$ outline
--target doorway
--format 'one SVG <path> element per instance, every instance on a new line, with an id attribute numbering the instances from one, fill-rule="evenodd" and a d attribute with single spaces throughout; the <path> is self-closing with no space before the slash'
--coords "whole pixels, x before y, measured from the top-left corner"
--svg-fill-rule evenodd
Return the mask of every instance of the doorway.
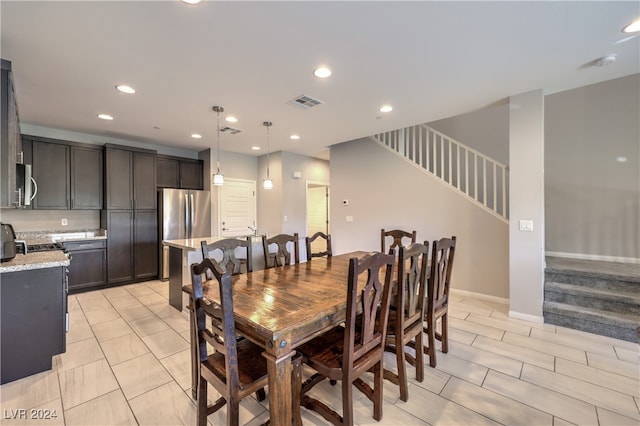
<path id="1" fill-rule="evenodd" d="M 251 180 L 247 180 L 226 178 L 223 186 L 220 186 L 218 235 L 225 237 L 232 237 L 245 236 L 253 233 L 256 228 L 256 182 Z"/>
<path id="2" fill-rule="evenodd" d="M 307 223 L 307 235 L 310 236 L 317 232 L 322 232 L 326 234 L 330 233 L 329 220 L 329 185 L 325 183 L 313 182 L 307 182 L 306 199 Z M 325 251 L 324 241 L 320 240 L 316 240 L 314 244 L 319 243 L 318 247 L 312 246 L 312 251 Z"/>

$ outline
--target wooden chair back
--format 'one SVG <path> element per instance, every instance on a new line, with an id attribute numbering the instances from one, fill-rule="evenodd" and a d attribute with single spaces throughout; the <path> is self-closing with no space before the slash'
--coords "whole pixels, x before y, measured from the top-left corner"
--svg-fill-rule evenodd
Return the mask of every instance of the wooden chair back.
<path id="1" fill-rule="evenodd" d="M 398 309 L 399 328 L 406 330 L 418 323 L 422 329 L 422 321 L 424 313 L 424 307 L 427 285 L 427 279 L 429 248 L 429 241 L 422 243 L 413 243 L 407 247 L 400 247 L 398 261 L 398 282 L 397 301 L 396 306 L 404 309 Z"/>
<path id="2" fill-rule="evenodd" d="M 449 294 L 456 241 L 456 237 L 454 236 L 451 238 L 443 238 L 434 242 L 432 250 L 431 265 L 431 269 L 428 287 L 429 301 L 433 306 L 434 310 L 437 310 L 444 306 L 448 305 Z"/>
<path id="3" fill-rule="evenodd" d="M 350 259 L 347 294 L 347 308 L 345 326 L 344 359 L 343 370 L 345 378 L 353 375 L 353 365 L 360 359 L 369 358 L 367 371 L 374 359 L 381 360 L 384 354 L 384 348 L 392 287 L 392 277 L 395 260 L 394 256 L 382 253 L 376 253 L 367 255 L 360 259 L 355 258 Z M 384 282 L 380 281 L 380 270 L 384 270 Z M 358 308 L 362 308 L 362 314 L 358 315 Z M 359 283 L 365 285 L 360 289 Z M 361 321 L 356 325 L 357 319 Z"/>
<path id="4" fill-rule="evenodd" d="M 286 246 L 291 242 L 293 249 L 293 262 L 297 264 L 299 261 L 299 241 L 298 232 L 292 235 L 286 234 L 281 234 L 268 238 L 263 235 L 262 238 L 265 262 L 265 268 L 270 268 L 278 266 L 282 266 L 290 264 L 292 260 L 292 254 Z M 276 244 L 276 252 L 271 252 L 269 247 Z"/>
<path id="5" fill-rule="evenodd" d="M 381 231 L 381 251 L 384 253 L 388 252 L 389 249 L 396 249 L 403 246 L 416 242 L 416 231 L 414 230 L 410 232 L 396 229 L 387 231 L 383 228 Z M 386 241 L 388 237 L 391 237 L 393 240 L 390 246 L 386 249 Z M 403 245 L 403 239 L 408 239 L 411 241 Z"/>
<path id="6" fill-rule="evenodd" d="M 424 321 L 426 324 L 423 329 L 427 336 L 428 343 L 424 346 L 423 352 L 429 355 L 429 362 L 431 367 L 436 367 L 435 339 L 442 341 L 442 353 L 448 353 L 448 307 L 451 278 L 456 242 L 456 236 L 450 238 L 443 238 L 433 243 L 430 275 L 428 280 L 427 293 L 427 305 L 425 308 Z M 436 321 L 441 318 L 441 333 L 436 332 Z"/>
<path id="7" fill-rule="evenodd" d="M 216 261 L 224 272 L 228 272 L 233 275 L 241 273 L 243 263 L 246 267 L 246 272 L 252 272 L 253 268 L 252 253 L 252 240 L 250 236 L 245 239 L 229 238 L 213 242 L 209 244 L 205 241 L 201 241 L 201 246 L 203 258 L 210 258 L 221 257 Z M 243 252 L 247 253 L 245 258 L 238 258 L 236 255 L 238 248 L 244 248 Z"/>
<path id="8" fill-rule="evenodd" d="M 305 238 L 307 261 L 310 261 L 314 257 L 332 257 L 332 250 L 331 235 L 321 232 L 317 232 L 310 237 L 308 236 Z M 326 244 L 326 250 L 317 252 L 312 252 L 312 245 L 318 238 L 325 240 Z"/>

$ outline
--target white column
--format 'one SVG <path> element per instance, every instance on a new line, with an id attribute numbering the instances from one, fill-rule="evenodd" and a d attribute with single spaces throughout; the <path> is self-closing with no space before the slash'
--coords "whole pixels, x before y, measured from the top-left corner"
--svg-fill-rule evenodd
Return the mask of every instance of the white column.
<path id="1" fill-rule="evenodd" d="M 509 159 L 510 173 L 509 278 L 510 300 L 509 316 L 532 321 L 543 322 L 542 310 L 544 279 L 544 104 L 544 98 L 541 89 L 510 97 Z M 532 229 L 523 231 L 521 225 L 525 227 L 532 222 Z"/>

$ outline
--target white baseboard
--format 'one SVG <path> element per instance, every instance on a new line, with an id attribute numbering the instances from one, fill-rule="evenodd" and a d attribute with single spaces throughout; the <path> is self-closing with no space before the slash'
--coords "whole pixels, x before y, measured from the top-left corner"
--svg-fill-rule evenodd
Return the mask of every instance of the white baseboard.
<path id="1" fill-rule="evenodd" d="M 640 258 L 624 257 L 611 256 L 595 255 L 575 253 L 556 252 L 550 251 L 546 251 L 546 256 L 558 257 L 574 259 L 589 260 L 604 261 L 636 264 L 640 264 Z"/>
<path id="2" fill-rule="evenodd" d="M 469 291 L 451 288 L 450 290 L 451 294 L 456 295 L 470 297 L 489 301 L 496 302 L 508 305 L 510 302 L 508 298 L 503 298 Z"/>
<path id="3" fill-rule="evenodd" d="M 544 318 L 540 316 L 537 316 L 518 312 L 512 311 L 510 310 L 508 314 L 509 317 L 522 320 L 541 324 L 544 323 Z"/>

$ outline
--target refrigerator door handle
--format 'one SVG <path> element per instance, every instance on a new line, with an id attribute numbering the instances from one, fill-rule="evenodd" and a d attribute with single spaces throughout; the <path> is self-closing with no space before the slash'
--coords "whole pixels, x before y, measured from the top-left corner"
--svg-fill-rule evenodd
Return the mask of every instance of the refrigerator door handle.
<path id="1" fill-rule="evenodd" d="M 190 219 L 190 213 L 189 198 L 187 193 L 184 194 L 185 200 L 185 234 L 186 238 L 191 238 Z"/>
<path id="2" fill-rule="evenodd" d="M 189 193 L 190 201 L 190 213 L 191 211 L 190 218 L 190 231 L 192 234 L 194 229 L 195 213 L 195 206 L 194 197 L 192 192 Z M 194 235 L 190 236 L 193 237 L 193 236 Z"/>

